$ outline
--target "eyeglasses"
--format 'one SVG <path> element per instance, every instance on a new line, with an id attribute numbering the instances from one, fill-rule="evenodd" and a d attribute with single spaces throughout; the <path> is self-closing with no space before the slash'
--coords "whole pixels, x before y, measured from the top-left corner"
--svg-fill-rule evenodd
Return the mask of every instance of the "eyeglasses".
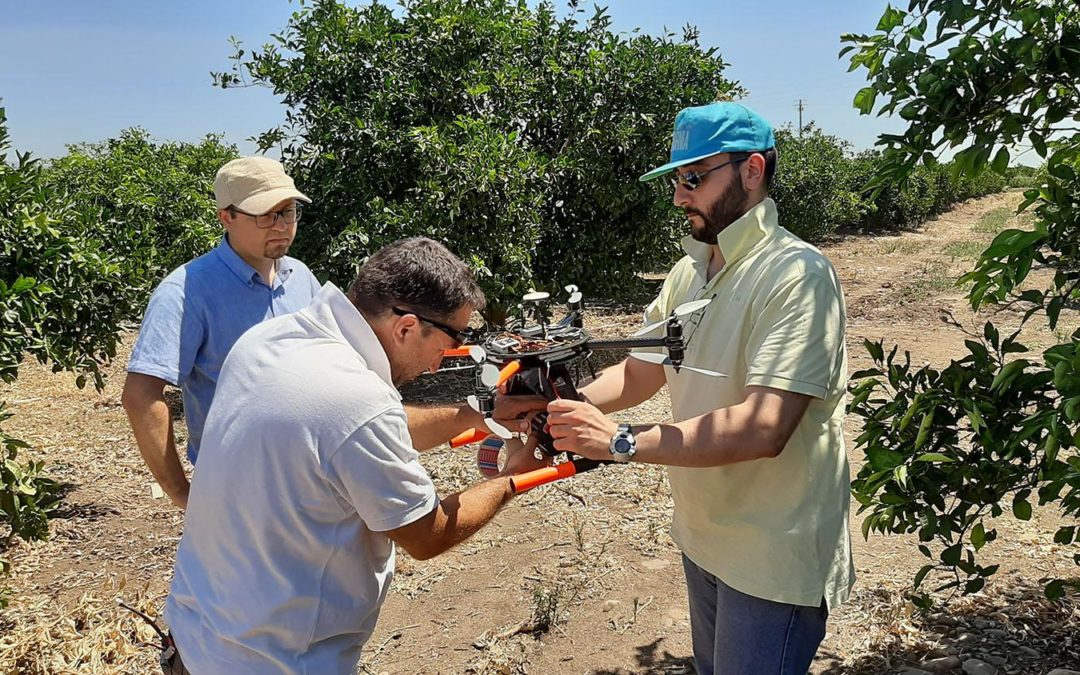
<path id="1" fill-rule="evenodd" d="M 690 191 L 697 189 L 704 180 L 705 176 L 710 173 L 716 171 L 729 165 L 736 164 L 747 160 L 750 156 L 743 156 L 729 161 L 700 172 L 689 171 L 682 173 L 676 169 L 673 173 L 670 179 L 674 188 L 681 186 Z"/>
<path id="2" fill-rule="evenodd" d="M 279 219 L 286 225 L 292 225 L 298 222 L 302 213 L 302 207 L 298 204 L 278 211 L 270 211 L 266 213 L 257 215 L 245 212 L 233 206 L 229 207 L 231 211 L 245 215 L 254 218 L 256 227 L 260 229 L 268 229 L 274 227 L 278 224 Z"/>
<path id="3" fill-rule="evenodd" d="M 466 343 L 474 341 L 479 333 L 476 328 L 469 327 L 459 330 L 445 324 L 423 316 L 417 313 L 396 307 L 391 307 L 391 311 L 396 315 L 401 316 L 413 315 L 419 320 L 442 332 L 453 339 L 455 343 L 454 348 L 458 347 Z"/>

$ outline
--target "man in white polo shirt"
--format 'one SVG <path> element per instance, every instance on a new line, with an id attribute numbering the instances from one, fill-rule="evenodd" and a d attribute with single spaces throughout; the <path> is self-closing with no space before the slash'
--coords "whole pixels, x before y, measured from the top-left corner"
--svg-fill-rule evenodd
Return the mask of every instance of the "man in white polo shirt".
<path id="1" fill-rule="evenodd" d="M 512 496 L 508 475 L 540 466 L 526 447 L 511 455 L 504 474 L 441 500 L 419 462 L 413 439 L 444 440 L 483 420 L 420 415 L 408 423 L 397 387 L 428 370 L 437 369 L 444 351 L 462 344 L 471 312 L 484 306 L 484 297 L 466 265 L 433 240 L 414 237 L 381 249 L 366 262 L 346 295 L 328 282 L 305 310 L 263 322 L 242 335 L 226 358 L 205 426 L 166 614 L 182 664 L 175 657 L 165 672 L 226 673 L 354 673 L 364 644 L 373 630 L 392 577 L 396 544 L 418 560 L 433 557 L 467 538 L 488 521 Z M 513 402 L 501 403 L 501 413 L 513 417 Z"/>
<path id="2" fill-rule="evenodd" d="M 706 674 L 806 673 L 824 635 L 828 611 L 847 599 L 854 577 L 848 528 L 849 474 L 842 431 L 846 380 L 845 309 L 839 281 L 831 264 L 820 252 L 778 225 L 776 205 L 767 192 L 777 161 L 773 131 L 767 122 L 740 103 L 718 103 L 684 110 L 676 118 L 670 162 L 642 176 L 642 181 L 672 173 L 675 205 L 685 211 L 692 231 L 683 243 L 687 255 L 675 265 L 645 316 L 650 323 L 665 318 L 682 302 L 712 297 L 707 308 L 684 319 L 685 364 L 726 374 L 726 378 L 673 370 L 634 357 L 608 369 L 580 391 L 591 404 L 560 399 L 547 406 L 555 446 L 593 458 L 668 464 L 674 502 L 672 536 L 684 555 L 691 614 L 693 649 L 698 672 Z M 674 424 L 617 425 L 602 414 L 631 407 L 653 396 L 665 383 L 670 387 Z"/>

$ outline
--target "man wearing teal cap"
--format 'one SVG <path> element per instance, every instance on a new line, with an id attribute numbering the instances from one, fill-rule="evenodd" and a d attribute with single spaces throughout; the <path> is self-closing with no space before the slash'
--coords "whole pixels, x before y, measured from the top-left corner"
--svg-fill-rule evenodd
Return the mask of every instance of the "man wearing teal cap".
<path id="1" fill-rule="evenodd" d="M 848 597 L 854 578 L 848 527 L 849 473 L 842 431 L 846 383 L 845 306 L 835 269 L 819 251 L 779 226 L 776 204 L 767 194 L 777 160 L 772 126 L 747 107 L 737 103 L 718 103 L 681 110 L 676 119 L 669 162 L 640 177 L 644 181 L 670 174 L 674 188 L 674 204 L 686 214 L 691 232 L 682 242 L 687 255 L 675 265 L 644 318 L 650 323 L 665 319 L 683 302 L 711 298 L 706 308 L 684 317 L 685 365 L 725 374 L 720 378 L 631 358 L 604 371 L 580 391 L 587 402 L 562 399 L 549 404 L 549 423 L 556 447 L 592 458 L 668 465 L 674 503 L 672 537 L 681 549 L 688 586 L 694 656 L 700 674 L 806 673 L 824 635 L 828 612 Z M 645 401 L 668 384 L 674 423 L 618 425 L 604 415 Z"/>

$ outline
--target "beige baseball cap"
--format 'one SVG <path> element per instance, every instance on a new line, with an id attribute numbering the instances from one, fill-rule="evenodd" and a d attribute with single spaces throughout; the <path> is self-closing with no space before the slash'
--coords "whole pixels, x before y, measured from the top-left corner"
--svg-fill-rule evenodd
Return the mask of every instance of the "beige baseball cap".
<path id="1" fill-rule="evenodd" d="M 266 213 L 278 203 L 291 198 L 310 203 L 311 199 L 297 190 L 293 180 L 285 172 L 281 163 L 275 160 L 259 156 L 237 158 L 227 163 L 217 172 L 214 185 L 217 209 L 224 209 L 231 205 L 242 211 L 254 215 L 260 215 Z"/>

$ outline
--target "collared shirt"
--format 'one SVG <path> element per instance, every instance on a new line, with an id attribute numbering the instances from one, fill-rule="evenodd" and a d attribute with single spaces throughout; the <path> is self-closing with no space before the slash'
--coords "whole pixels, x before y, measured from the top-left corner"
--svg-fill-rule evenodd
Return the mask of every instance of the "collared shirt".
<path id="1" fill-rule="evenodd" d="M 370 636 L 393 575 L 395 546 L 385 532 L 418 520 L 438 505 L 435 489 L 411 443 L 401 399 L 391 380 L 390 364 L 373 330 L 341 291 L 328 282 L 306 310 L 262 323 L 241 336 L 222 369 L 217 398 L 207 418 L 199 464 L 195 470 L 166 616 L 186 666 L 194 673 L 355 673 L 362 645 Z"/>
<path id="2" fill-rule="evenodd" d="M 188 435 L 188 459 L 195 463 L 199 450 L 204 422 L 213 397 L 222 363 L 235 342 L 246 330 L 268 318 L 294 312 L 307 306 L 319 289 L 318 281 L 302 262 L 288 257 L 278 259 L 274 283 L 268 284 L 255 269 L 242 259 L 224 237 L 216 248 L 176 269 L 155 290 L 144 314 L 140 330 L 127 367 L 127 371 L 157 377 L 181 388 Z"/>
<path id="3" fill-rule="evenodd" d="M 833 266 L 819 251 L 778 225 L 775 202 L 767 198 L 721 232 L 717 242 L 726 263 L 711 279 L 706 279 L 712 247 L 688 237 L 682 242 L 687 254 L 671 271 L 657 299 L 646 309 L 646 321 L 660 320 L 683 302 L 711 296 L 712 304 L 684 319 L 685 363 L 728 375 L 720 378 L 666 368 L 674 419 L 678 422 L 743 402 L 747 386 L 763 386 L 808 395 L 813 399 L 780 456 L 709 468 L 668 467 L 675 504 L 671 536 L 691 560 L 739 591 L 767 600 L 817 607 L 824 597 L 832 608 L 847 599 L 854 577 L 848 522 L 850 478 L 843 437 L 847 369 L 844 333 L 846 318 L 842 291 Z"/>

